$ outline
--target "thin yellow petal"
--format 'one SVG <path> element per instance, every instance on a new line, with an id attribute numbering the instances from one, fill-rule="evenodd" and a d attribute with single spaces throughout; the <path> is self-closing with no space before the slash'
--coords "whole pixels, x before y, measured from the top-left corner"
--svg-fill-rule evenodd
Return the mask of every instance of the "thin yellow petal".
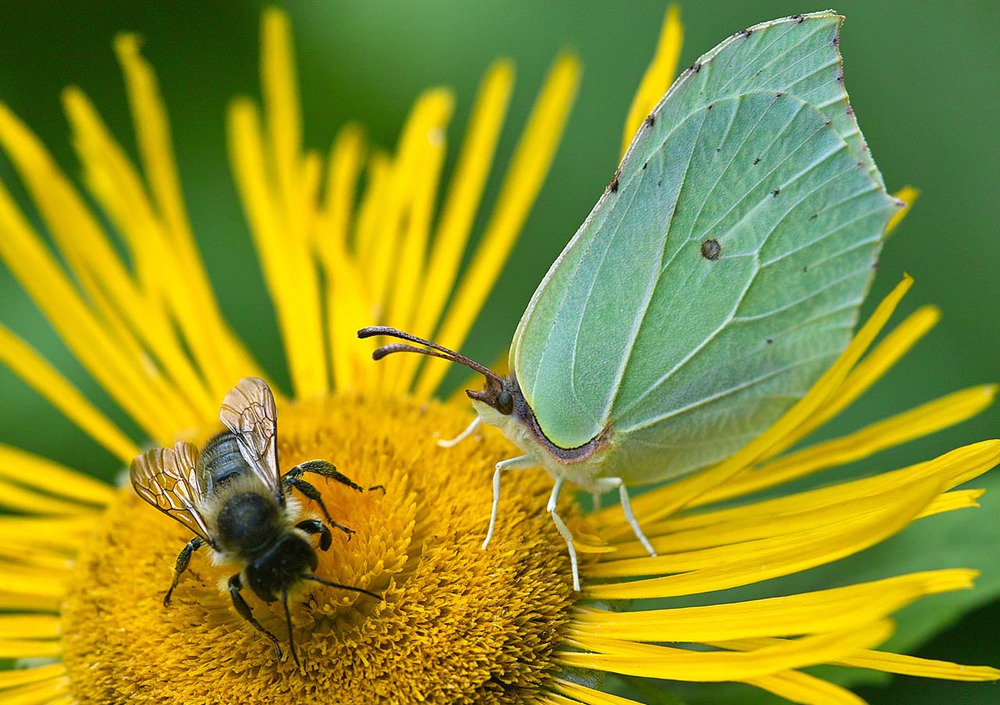
<path id="1" fill-rule="evenodd" d="M 912 279 L 907 275 L 880 304 L 870 318 L 861 328 L 841 355 L 804 396 L 768 429 L 742 449 L 715 467 L 689 476 L 658 490 L 647 492 L 632 502 L 634 512 L 644 524 L 677 512 L 699 496 L 726 482 L 737 473 L 771 454 L 773 448 L 780 445 L 829 400 L 883 327 L 903 296 L 912 284 Z M 602 521 L 609 515 L 605 513 L 599 517 Z"/>
<path id="2" fill-rule="evenodd" d="M 296 396 L 300 398 L 324 393 L 327 389 L 325 341 L 323 336 L 317 274 L 307 234 L 293 232 L 294 225 L 287 222 L 282 195 L 274 192 L 259 112 L 249 100 L 241 99 L 233 102 L 229 109 L 227 130 L 234 173 L 251 228 L 267 286 L 274 304 Z"/>
<path id="3" fill-rule="evenodd" d="M 138 447 L 67 380 L 32 348 L 6 328 L 0 325 L 0 362 L 10 369 L 91 437 L 124 462 L 129 463 L 139 452 Z"/>
<path id="4" fill-rule="evenodd" d="M 326 307 L 328 322 L 328 345 L 334 388 L 343 391 L 355 388 L 365 388 L 363 381 L 364 368 L 371 367 L 369 358 L 360 364 L 361 346 L 352 345 L 356 331 L 367 323 L 370 308 L 364 298 L 364 287 L 354 259 L 348 255 L 348 236 L 353 227 L 354 208 L 366 147 L 362 129 L 355 125 L 348 125 L 340 130 L 331 148 L 327 165 L 328 170 L 323 203 L 315 221 L 315 247 L 326 278 Z"/>
<path id="5" fill-rule="evenodd" d="M 139 53 L 140 39 L 127 33 L 116 38 L 115 49 L 124 74 L 143 172 L 148 180 L 155 211 L 170 245 L 163 281 L 175 313 L 175 317 L 206 378 L 212 399 L 222 398 L 236 380 L 258 368 L 243 345 L 224 322 L 212 291 L 188 221 L 174 156 L 167 114 L 161 98 L 155 74 Z M 184 286 L 177 286 L 177 281 L 184 281 Z"/>
<path id="6" fill-rule="evenodd" d="M 88 516 L 78 516 L 40 519 L 6 516 L 0 516 L 0 541 L 11 543 L 20 542 L 36 546 L 40 550 L 44 548 L 54 549 L 73 554 L 79 551 L 83 543 L 92 533 L 100 514 L 95 513 Z M 0 583 L 0 590 L 5 586 Z M 1 561 L 0 565 L 8 565 Z"/>
<path id="7" fill-rule="evenodd" d="M 0 477 L 5 477 L 22 485 L 72 500 L 102 507 L 108 505 L 115 499 L 116 491 L 107 485 L 77 471 L 11 446 L 0 444 Z"/>
<path id="8" fill-rule="evenodd" d="M 498 61 L 492 65 L 483 80 L 471 112 L 466 133 L 437 228 L 413 328 L 414 334 L 428 338 L 432 336 L 442 313 L 444 305 L 454 286 L 459 264 L 468 242 L 471 229 L 495 156 L 497 144 L 506 115 L 514 80 L 514 66 L 508 61 Z"/>
<path id="9" fill-rule="evenodd" d="M 980 489 L 978 490 L 964 490 L 949 492 L 939 496 L 926 508 L 918 515 L 918 519 L 923 518 L 937 514 L 960 509 L 971 508 L 980 506 L 977 500 L 986 492 Z"/>
<path id="10" fill-rule="evenodd" d="M 833 661 L 885 641 L 892 632 L 892 625 L 885 620 L 846 631 L 791 640 L 749 652 L 695 652 L 652 645 L 607 641 L 605 648 L 606 653 L 557 652 L 554 657 L 566 666 L 651 678 L 702 682 L 739 681 L 784 671 Z"/>
<path id="11" fill-rule="evenodd" d="M 553 680 L 553 685 L 558 692 L 572 698 L 574 702 L 586 703 L 590 705 L 638 705 L 636 701 L 581 685 L 567 680 L 557 678 Z"/>
<path id="12" fill-rule="evenodd" d="M 138 280 L 138 286 L 144 293 L 139 316 L 131 312 L 135 305 L 125 300 L 131 323 L 151 354 L 157 359 L 196 409 L 212 412 L 216 403 L 177 335 L 166 306 L 180 296 L 191 297 L 187 282 L 191 274 L 182 270 L 176 253 L 146 193 L 141 176 L 119 144 L 113 139 L 85 94 L 71 87 L 64 92 L 63 103 L 74 134 L 74 144 L 84 168 L 84 178 L 92 194 L 127 244 Z M 196 343 L 188 348 L 198 357 L 205 345 Z M 187 311 L 191 305 L 174 306 L 174 310 Z M 175 288 L 185 290 L 182 294 L 173 293 Z M 184 281 L 186 286 L 176 286 L 177 281 Z M 179 327 L 186 330 L 183 320 Z"/>
<path id="13" fill-rule="evenodd" d="M 515 152 L 481 243 L 458 287 L 451 306 L 436 338 L 439 344 L 456 350 L 460 348 L 506 260 L 517 236 L 547 174 L 578 84 L 580 69 L 576 58 L 564 55 L 557 60 L 536 103 L 531 116 Z M 436 390 L 449 367 L 444 361 L 428 359 L 421 373 L 414 392 L 416 398 L 429 398 Z"/>
<path id="14" fill-rule="evenodd" d="M 324 394 L 329 390 L 329 375 L 318 277 L 310 246 L 311 216 L 315 199 L 309 189 L 308 168 L 303 159 L 301 143 L 301 119 L 291 33 L 287 14 L 275 8 L 268 8 L 262 19 L 261 76 L 266 134 L 258 127 L 253 132 L 259 136 L 261 154 L 254 154 L 254 178 L 263 178 L 262 187 L 270 191 L 267 203 L 273 211 L 266 219 L 252 223 L 271 297 L 275 301 L 295 394 L 300 398 Z M 244 192 L 244 205 L 249 215 L 253 213 Z"/>
<path id="15" fill-rule="evenodd" d="M 417 296 L 423 279 L 430 228 L 445 150 L 445 132 L 454 108 L 454 96 L 448 91 L 438 89 L 425 92 L 416 102 L 402 134 L 393 167 L 393 194 L 382 217 L 378 242 L 372 253 L 372 259 L 363 269 L 371 275 L 374 302 L 384 313 L 384 321 L 405 330 L 411 329 Z M 385 391 L 404 392 L 411 384 L 405 366 L 406 358 L 400 358 L 387 367 Z"/>
<path id="16" fill-rule="evenodd" d="M 640 125 L 666 93 L 677 72 L 677 66 L 683 42 L 683 26 L 680 20 L 680 8 L 676 5 L 670 5 L 666 12 L 655 55 L 645 73 L 630 107 L 628 116 L 625 122 L 621 155 L 624 155 Z"/>
<path id="17" fill-rule="evenodd" d="M 153 436 L 167 439 L 187 417 L 183 405 L 175 395 L 158 398 L 142 365 L 142 361 L 124 354 L 116 341 L 94 316 L 58 263 L 26 220 L 5 188 L 0 188 L 0 252 L 10 269 L 79 359 L 123 408 Z M 4 106 L 0 106 L 0 138 L 21 167 L 35 198 L 48 200 L 67 195 L 66 190 L 58 187 L 65 180 L 36 137 Z"/>
<path id="18" fill-rule="evenodd" d="M 888 237 L 909 212 L 919 195 L 919 190 L 911 186 L 905 186 L 893 195 L 906 205 L 893 215 L 886 227 L 886 236 Z"/>
<path id="19" fill-rule="evenodd" d="M 822 526 L 823 521 L 864 514 L 868 510 L 859 503 L 894 502 L 897 490 L 927 481 L 937 482 L 946 490 L 974 478 L 1000 463 L 1000 441 L 985 441 L 953 450 L 927 462 L 849 482 L 767 500 L 708 512 L 673 517 L 667 520 L 646 525 L 645 529 L 655 547 L 659 545 L 663 551 L 677 552 L 712 546 L 731 545 L 746 541 L 774 536 L 799 529 Z M 628 537 L 619 547 L 618 557 L 647 556 L 646 552 L 631 535 L 622 533 Z M 918 514 L 922 516 L 937 502 L 936 498 Z"/>
<path id="20" fill-rule="evenodd" d="M 745 683 L 772 693 L 791 702 L 809 705 L 865 705 L 865 701 L 853 693 L 829 682 L 797 671 L 787 671 L 757 678 L 745 679 Z"/>
<path id="21" fill-rule="evenodd" d="M 838 659 L 837 663 L 841 665 L 875 670 L 897 674 L 958 681 L 991 681 L 1000 680 L 1000 670 L 986 666 L 971 666 L 879 651 L 864 651 L 846 658 Z"/>
<path id="22" fill-rule="evenodd" d="M 770 448 L 766 457 L 772 457 L 787 449 L 837 415 L 865 392 L 907 353 L 925 335 L 940 321 L 940 311 L 932 306 L 924 306 L 913 313 L 902 323 L 887 334 L 879 344 L 854 367 L 825 405 L 814 413 L 799 426 Z"/>
<path id="23" fill-rule="evenodd" d="M 954 393 L 887 419 L 877 422 L 844 437 L 816 444 L 741 473 L 724 485 L 711 490 L 693 502 L 691 506 L 713 503 L 734 497 L 748 495 L 829 468 L 844 465 L 870 456 L 886 448 L 893 447 L 958 423 L 979 413 L 993 402 L 998 388 L 994 385 L 984 385 Z"/>
<path id="24" fill-rule="evenodd" d="M 58 656 L 62 651 L 62 646 L 59 641 L 6 639 L 0 638 L 0 658 L 12 659 L 17 658 L 34 658 Z M 6 693 L 3 701 L 8 702 Z"/>
<path id="25" fill-rule="evenodd" d="M 71 682 L 67 675 L 61 677 L 53 678 L 45 682 L 10 689 L 2 693 L 5 705 L 55 705 L 59 703 L 64 703 L 69 696 L 56 697 L 70 689 Z"/>
<path id="26" fill-rule="evenodd" d="M 0 639 L 51 639 L 58 638 L 61 632 L 59 616 L 53 615 L 23 615 L 0 614 Z"/>
<path id="27" fill-rule="evenodd" d="M 7 670 L 0 671 L 0 689 L 50 680 L 66 674 L 65 666 L 61 664 L 53 664 L 38 667 Z"/>
<path id="28" fill-rule="evenodd" d="M 971 588 L 975 571 L 948 570 L 912 574 L 839 588 L 766 599 L 693 607 L 619 612 L 590 609 L 578 610 L 572 628 L 573 638 L 586 646 L 587 635 L 633 641 L 656 642 L 705 642 L 764 636 L 784 636 L 841 631 L 878 620 L 926 595 Z"/>
<path id="29" fill-rule="evenodd" d="M 625 582 L 619 581 L 584 586 L 584 595 L 594 599 L 635 599 L 695 594 L 760 582 L 771 578 L 798 572 L 845 557 L 876 544 L 906 527 L 941 489 L 940 481 L 932 478 L 899 490 L 896 497 L 877 496 L 863 503 L 862 511 L 834 524 L 747 542 L 741 545 L 725 545 L 673 555 L 608 561 L 588 568 L 587 574 L 593 578 L 644 575 L 665 576 Z M 877 499 L 888 500 L 888 506 L 881 506 Z"/>

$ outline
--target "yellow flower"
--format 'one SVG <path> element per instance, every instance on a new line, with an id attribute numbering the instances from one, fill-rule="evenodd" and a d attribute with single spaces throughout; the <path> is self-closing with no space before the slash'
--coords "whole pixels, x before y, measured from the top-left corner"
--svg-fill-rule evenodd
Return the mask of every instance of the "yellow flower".
<path id="1" fill-rule="evenodd" d="M 959 422 L 986 407 L 997 390 L 988 386 L 966 389 L 839 438 L 790 449 L 876 382 L 937 321 L 937 310 L 923 307 L 874 344 L 910 281 L 899 284 L 815 387 L 766 433 L 720 465 L 636 498 L 634 508 L 659 555 L 650 558 L 614 507 L 589 515 L 564 507 L 582 544 L 583 593 L 572 591 L 566 548 L 543 508 L 552 481 L 541 471 L 509 478 L 498 532 L 487 552 L 479 549 L 488 519 L 492 465 L 509 450 L 497 433 L 445 450 L 434 442 L 468 422 L 468 406 L 433 401 L 446 367 L 413 359 L 388 367 L 370 363 L 371 345 L 354 340 L 356 329 L 383 319 L 457 349 L 462 345 L 541 187 L 576 88 L 579 67 L 569 55 L 556 60 L 520 139 L 480 243 L 459 273 L 513 87 L 512 66 L 498 61 L 483 81 L 450 183 L 439 195 L 452 95 L 431 89 L 418 99 L 394 153 L 367 145 L 359 127 L 344 127 L 326 155 L 303 148 L 288 19 L 272 9 L 263 17 L 262 107 L 247 98 L 233 102 L 227 124 L 234 170 L 283 340 L 294 389 L 278 401 L 280 466 L 326 457 L 361 485 L 384 484 L 387 492 L 359 494 L 337 483 L 317 483 L 333 517 L 356 532 L 350 541 L 338 531 L 315 572 L 326 580 L 377 591 L 381 600 L 324 586 L 307 588 L 292 607 L 293 634 L 302 664 L 275 660 L 271 644 L 240 617 L 216 585 L 234 571 L 196 555 L 166 608 L 160 603 L 177 553 L 191 535 L 133 494 L 16 448 L 0 446 L 0 502 L 15 513 L 0 517 L 0 656 L 16 663 L 0 675 L 0 697 L 18 703 L 155 702 L 477 702 L 626 703 L 600 689 L 606 673 L 695 682 L 741 681 L 800 703 L 852 703 L 854 695 L 801 669 L 824 663 L 958 680 L 997 680 L 1000 671 L 877 652 L 893 630 L 888 615 L 923 596 L 970 587 L 974 572 L 943 569 L 814 592 L 699 606 L 672 606 L 668 598 L 697 595 L 795 573 L 858 552 L 931 515 L 975 505 L 979 491 L 953 488 L 1000 463 L 1000 441 L 965 446 L 909 468 L 764 500 L 756 494 Z M 83 171 L 84 194 L 65 177 L 40 141 L 11 111 L 0 105 L 0 139 L 54 248 L 0 185 L 0 256 L 86 369 L 155 445 L 203 441 L 218 429 L 218 403 L 240 377 L 265 374 L 220 314 L 189 225 L 156 78 L 131 35 L 116 41 L 136 130 L 139 164 L 116 142 L 83 92 L 69 88 L 63 97 Z M 141 448 L 22 339 L 0 326 L 0 359 L 127 466 Z M 625 130 L 630 135 L 675 72 L 681 26 L 672 10 Z M 270 631 L 285 635 L 283 612 L 251 598 L 253 613 Z M 109 228 L 119 232 L 126 256 L 110 241 Z M 660 597 L 657 609 L 630 600 Z"/>

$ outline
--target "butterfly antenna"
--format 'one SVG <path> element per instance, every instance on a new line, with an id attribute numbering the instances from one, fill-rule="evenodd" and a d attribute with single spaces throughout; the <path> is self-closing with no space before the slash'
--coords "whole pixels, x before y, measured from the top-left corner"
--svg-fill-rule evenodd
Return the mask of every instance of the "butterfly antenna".
<path id="1" fill-rule="evenodd" d="M 376 594 L 361 588 L 340 584 L 322 579 L 312 574 L 305 574 L 304 578 L 324 585 L 360 593 L 367 595 L 381 601 L 382 597 Z"/>
<path id="2" fill-rule="evenodd" d="M 410 352 L 443 359 L 462 365 L 498 382 L 503 383 L 496 373 L 479 363 L 457 352 L 432 342 L 412 335 L 388 326 L 371 326 L 359 330 L 357 334 L 359 338 L 363 339 L 376 336 L 384 336 L 397 338 L 426 347 L 418 347 L 401 343 L 394 343 L 380 347 L 374 351 L 372 356 L 375 361 L 380 360 L 390 354 L 401 352 Z"/>

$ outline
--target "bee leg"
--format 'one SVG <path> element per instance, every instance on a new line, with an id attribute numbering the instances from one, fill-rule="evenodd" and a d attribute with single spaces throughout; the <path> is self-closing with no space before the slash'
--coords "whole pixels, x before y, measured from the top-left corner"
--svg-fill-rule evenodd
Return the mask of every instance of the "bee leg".
<path id="1" fill-rule="evenodd" d="M 332 541 L 332 536 L 329 528 L 323 522 L 316 520 L 304 520 L 295 525 L 299 529 L 309 534 L 320 534 L 320 548 L 324 551 L 328 550 Z"/>
<path id="2" fill-rule="evenodd" d="M 242 582 L 239 574 L 235 574 L 228 580 L 228 587 L 234 607 L 239 614 L 255 628 L 270 639 L 275 649 L 278 661 L 282 658 L 282 651 L 278 639 L 270 632 L 266 629 L 253 617 L 251 609 L 241 594 Z"/>
<path id="3" fill-rule="evenodd" d="M 163 602 L 165 607 L 169 606 L 172 593 L 176 587 L 183 572 L 187 569 L 192 553 L 202 547 L 206 543 L 200 537 L 196 536 L 189 541 L 181 551 L 176 560 L 171 585 L 164 597 Z"/>
<path id="4" fill-rule="evenodd" d="M 338 471 L 334 465 L 322 460 L 312 460 L 300 464 L 291 469 L 281 479 L 283 487 L 286 491 L 292 488 L 296 489 L 319 505 L 327 521 L 330 525 L 343 531 L 350 536 L 354 531 L 340 524 L 333 520 L 318 490 L 310 483 L 302 478 L 303 473 L 310 472 L 339 482 L 361 493 L 365 490 Z M 380 486 L 369 487 L 369 490 L 380 489 L 384 492 L 384 487 Z"/>

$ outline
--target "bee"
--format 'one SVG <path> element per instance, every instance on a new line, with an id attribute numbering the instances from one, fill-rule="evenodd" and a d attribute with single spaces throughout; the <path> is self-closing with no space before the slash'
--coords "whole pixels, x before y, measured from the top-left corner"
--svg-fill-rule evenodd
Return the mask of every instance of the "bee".
<path id="1" fill-rule="evenodd" d="M 288 604 L 289 593 L 308 581 L 361 593 L 380 600 L 380 596 L 363 589 L 328 581 L 314 575 L 319 561 L 311 537 L 319 535 L 319 550 L 328 551 L 332 541 L 331 526 L 351 536 L 355 531 L 332 520 L 319 491 L 302 476 L 309 472 L 341 483 L 359 492 L 366 491 L 324 460 L 312 460 L 299 464 L 281 476 L 277 459 L 277 416 L 274 398 L 265 381 L 250 376 L 241 380 L 226 396 L 220 408 L 220 419 L 227 429 L 210 439 L 200 452 L 191 442 L 180 441 L 172 448 L 155 448 L 142 454 L 131 463 L 130 478 L 137 495 L 196 534 L 177 555 L 172 581 L 162 602 L 166 608 L 194 552 L 207 545 L 215 562 L 237 565 L 241 569 L 219 588 L 230 594 L 235 612 L 272 641 L 279 661 L 283 655 L 279 640 L 256 619 L 240 591 L 246 586 L 269 605 L 279 598 L 284 608 L 290 651 L 296 665 L 300 665 L 292 636 L 292 622 Z M 293 488 L 317 503 L 327 521 L 301 517 L 299 503 L 291 494 Z"/>

